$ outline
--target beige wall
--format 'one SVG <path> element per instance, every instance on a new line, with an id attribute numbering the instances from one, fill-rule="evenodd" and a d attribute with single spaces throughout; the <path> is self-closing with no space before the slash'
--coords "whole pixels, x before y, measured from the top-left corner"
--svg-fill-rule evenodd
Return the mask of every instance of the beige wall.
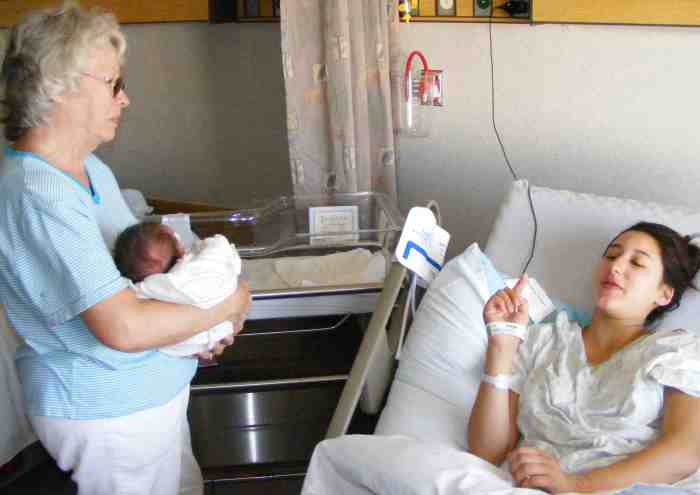
<path id="1" fill-rule="evenodd" d="M 288 163 L 284 93 L 281 65 L 279 25 L 179 23 L 169 24 L 128 25 L 124 27 L 129 43 L 127 64 L 125 72 L 131 105 L 115 142 L 97 151 L 112 167 L 122 186 L 140 189 L 146 194 L 176 200 L 205 202 L 233 207 L 250 204 L 251 198 L 267 198 L 289 193 L 291 186 Z"/>
<path id="2" fill-rule="evenodd" d="M 496 120 L 512 165 L 521 176 L 539 185 L 700 207 L 700 66 L 697 53 L 700 46 L 700 29 L 680 28 L 553 25 L 539 26 L 493 25 L 496 96 Z M 399 194 L 402 210 L 435 198 L 441 205 L 444 225 L 454 235 L 449 252 L 454 255 L 473 241 L 485 242 L 510 178 L 491 125 L 489 45 L 488 25 L 460 24 L 443 25 L 414 23 L 400 27 L 403 50 L 422 49 L 432 66 L 446 70 L 446 108 L 431 111 L 433 135 L 427 139 L 401 139 L 399 182 Z"/>

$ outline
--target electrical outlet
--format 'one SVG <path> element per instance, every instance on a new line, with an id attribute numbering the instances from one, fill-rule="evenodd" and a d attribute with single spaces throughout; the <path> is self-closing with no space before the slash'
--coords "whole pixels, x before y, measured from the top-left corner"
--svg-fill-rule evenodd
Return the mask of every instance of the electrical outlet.
<path id="1" fill-rule="evenodd" d="M 530 16 L 530 0 L 507 0 L 501 8 L 507 12 L 510 16 L 517 17 L 526 18 Z"/>
<path id="2" fill-rule="evenodd" d="M 492 6 L 492 0 L 474 0 L 474 17 L 491 17 L 492 13 L 493 4 Z"/>

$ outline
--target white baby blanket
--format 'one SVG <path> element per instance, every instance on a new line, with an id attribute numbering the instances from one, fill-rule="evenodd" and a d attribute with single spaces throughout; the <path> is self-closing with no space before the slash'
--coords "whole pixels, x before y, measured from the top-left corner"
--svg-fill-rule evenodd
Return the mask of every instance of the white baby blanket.
<path id="1" fill-rule="evenodd" d="M 205 239 L 195 241 L 190 251 L 181 258 L 169 272 L 150 276 L 133 286 L 138 298 L 155 299 L 166 302 L 192 305 L 206 309 L 213 307 L 227 297 L 237 289 L 239 276 L 241 272 L 241 260 L 234 246 L 222 235 L 216 235 Z M 187 356 L 211 350 L 218 341 L 234 332 L 231 322 L 227 321 L 179 343 L 160 349 L 163 352 L 177 356 Z"/>

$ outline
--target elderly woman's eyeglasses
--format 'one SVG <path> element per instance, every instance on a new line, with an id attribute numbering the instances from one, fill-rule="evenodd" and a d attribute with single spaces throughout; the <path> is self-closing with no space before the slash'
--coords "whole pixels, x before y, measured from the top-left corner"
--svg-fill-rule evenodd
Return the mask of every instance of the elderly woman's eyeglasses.
<path id="1" fill-rule="evenodd" d="M 82 74 L 93 79 L 103 82 L 107 84 L 112 87 L 113 94 L 113 98 L 116 98 L 120 92 L 126 90 L 126 85 L 123 78 L 121 76 L 114 79 L 113 78 L 97 76 L 89 73 L 83 72 Z"/>

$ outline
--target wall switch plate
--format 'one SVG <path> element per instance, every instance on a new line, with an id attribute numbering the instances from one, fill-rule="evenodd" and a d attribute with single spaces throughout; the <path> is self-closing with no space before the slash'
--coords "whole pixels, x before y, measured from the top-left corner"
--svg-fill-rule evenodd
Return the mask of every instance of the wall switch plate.
<path id="1" fill-rule="evenodd" d="M 490 17 L 492 14 L 492 0 L 474 0 L 474 17 Z"/>
<path id="2" fill-rule="evenodd" d="M 437 7 L 437 12 L 438 16 L 456 16 L 456 11 L 455 0 L 438 0 Z"/>

